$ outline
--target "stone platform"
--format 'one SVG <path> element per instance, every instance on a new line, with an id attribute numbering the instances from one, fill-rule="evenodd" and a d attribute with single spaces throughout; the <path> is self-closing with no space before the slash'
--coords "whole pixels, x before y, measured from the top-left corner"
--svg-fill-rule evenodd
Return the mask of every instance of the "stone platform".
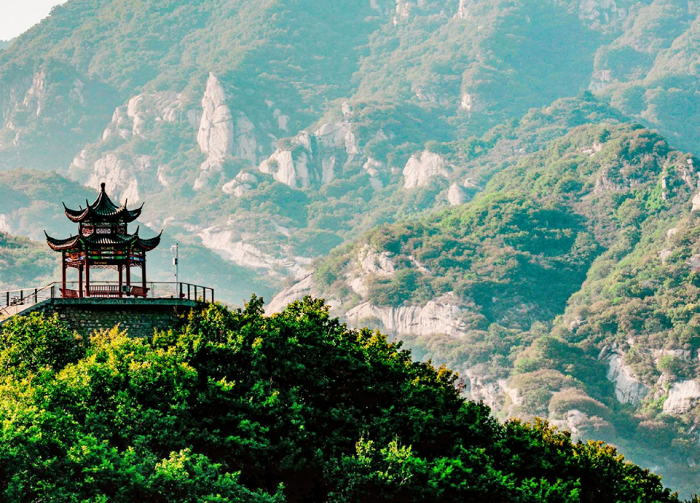
<path id="1" fill-rule="evenodd" d="M 193 309 L 205 306 L 204 302 L 192 300 L 171 298 L 145 299 L 82 298 L 80 299 L 49 299 L 27 308 L 16 314 L 21 316 L 36 312 L 48 315 L 58 314 L 59 318 L 72 330 L 86 336 L 97 330 L 110 329 L 117 325 L 128 332 L 132 337 L 151 337 L 155 330 L 164 330 L 177 324 L 183 316 Z"/>

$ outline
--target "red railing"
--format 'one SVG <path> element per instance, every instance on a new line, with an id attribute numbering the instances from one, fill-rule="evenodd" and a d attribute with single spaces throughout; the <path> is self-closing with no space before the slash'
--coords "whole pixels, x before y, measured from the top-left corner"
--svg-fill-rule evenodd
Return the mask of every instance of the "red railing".
<path id="1" fill-rule="evenodd" d="M 214 289 L 207 287 L 186 283 L 164 282 L 148 282 L 146 287 L 121 285 L 121 289 L 117 282 L 91 282 L 89 289 L 83 284 L 82 291 L 78 282 L 67 282 L 65 289 L 62 283 L 53 283 L 41 288 L 34 288 L 22 289 L 0 292 L 0 318 L 15 314 L 31 306 L 49 299 L 63 298 L 67 299 L 90 298 L 150 298 L 154 299 L 175 298 L 213 303 L 215 299 Z"/>

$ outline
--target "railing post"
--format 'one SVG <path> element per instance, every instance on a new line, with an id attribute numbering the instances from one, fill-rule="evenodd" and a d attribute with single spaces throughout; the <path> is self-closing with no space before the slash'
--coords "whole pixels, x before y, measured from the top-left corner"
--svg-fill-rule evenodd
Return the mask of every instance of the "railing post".
<path id="1" fill-rule="evenodd" d="M 179 284 L 178 282 L 179 288 L 179 297 L 177 298 L 182 299 L 183 297 L 183 287 L 181 281 Z"/>
<path id="2" fill-rule="evenodd" d="M 34 295 L 35 299 L 34 297 L 34 302 L 35 304 L 38 303 L 38 290 L 36 287 L 35 290 Z"/>
<path id="3" fill-rule="evenodd" d="M 20 304 L 23 304 L 24 298 L 24 294 L 23 290 L 20 290 Z"/>
<path id="4" fill-rule="evenodd" d="M 187 296 L 188 300 L 191 300 L 191 294 L 190 292 L 191 286 L 188 282 L 187 287 Z"/>
<path id="5" fill-rule="evenodd" d="M 6 292 L 6 307 L 10 305 L 10 291 Z"/>

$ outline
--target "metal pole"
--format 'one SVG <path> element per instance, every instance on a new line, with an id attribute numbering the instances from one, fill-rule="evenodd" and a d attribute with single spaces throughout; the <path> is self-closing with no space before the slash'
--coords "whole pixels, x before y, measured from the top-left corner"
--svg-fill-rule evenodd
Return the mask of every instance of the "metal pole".
<path id="1" fill-rule="evenodd" d="M 179 295 L 178 294 L 179 274 L 179 243 L 174 244 L 176 245 L 171 246 L 171 253 L 173 257 L 173 264 L 175 268 L 175 296 Z"/>

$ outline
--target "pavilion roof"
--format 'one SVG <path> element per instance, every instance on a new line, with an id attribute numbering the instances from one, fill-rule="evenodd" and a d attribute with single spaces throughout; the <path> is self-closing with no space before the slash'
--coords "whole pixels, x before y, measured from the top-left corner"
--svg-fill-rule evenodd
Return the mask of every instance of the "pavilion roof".
<path id="1" fill-rule="evenodd" d="M 105 187 L 105 183 L 102 183 L 100 192 L 94 202 L 90 205 L 86 200 L 86 209 L 81 208 L 77 210 L 69 209 L 64 203 L 65 214 L 72 222 L 121 222 L 130 223 L 137 219 L 141 214 L 143 206 L 132 210 L 127 209 L 126 201 L 123 205 L 118 206 L 112 201 L 106 193 Z"/>
<path id="2" fill-rule="evenodd" d="M 48 246 L 55 251 L 65 251 L 79 249 L 114 248 L 124 248 L 122 249 L 135 248 L 142 249 L 146 251 L 150 251 L 156 248 L 160 244 L 162 233 L 152 238 L 144 239 L 139 236 L 137 227 L 135 234 L 113 234 L 105 235 L 93 234 L 87 237 L 78 235 L 63 239 L 54 238 L 45 233 Z"/>

